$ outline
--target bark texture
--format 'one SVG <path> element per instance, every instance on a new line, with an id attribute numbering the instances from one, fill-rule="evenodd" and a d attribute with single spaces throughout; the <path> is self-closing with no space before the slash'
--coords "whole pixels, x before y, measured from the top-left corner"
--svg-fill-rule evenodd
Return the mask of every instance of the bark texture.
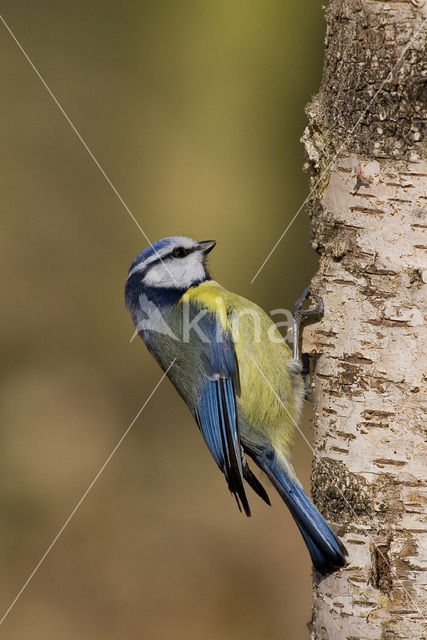
<path id="1" fill-rule="evenodd" d="M 312 483 L 314 501 L 344 540 L 349 552 L 349 565 L 342 571 L 324 579 L 314 578 L 312 640 L 421 640 L 427 638 L 427 477 L 426 430 L 422 410 L 425 387 L 425 284 L 427 280 L 426 195 L 427 168 L 424 141 L 426 57 L 426 7 L 416 2 L 383 2 L 376 0 L 332 0 L 327 10 L 327 29 L 323 78 L 320 91 L 308 107 L 309 122 L 304 139 L 315 190 L 310 202 L 313 243 L 321 258 L 312 288 L 324 298 L 325 317 L 304 334 L 305 349 L 320 354 L 317 363 L 314 449 L 317 453 L 313 464 Z"/>

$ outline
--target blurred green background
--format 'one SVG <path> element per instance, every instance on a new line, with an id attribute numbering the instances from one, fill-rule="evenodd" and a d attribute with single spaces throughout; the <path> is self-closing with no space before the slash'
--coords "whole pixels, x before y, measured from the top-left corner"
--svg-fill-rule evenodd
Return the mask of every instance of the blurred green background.
<path id="1" fill-rule="evenodd" d="M 3 16 L 152 241 L 174 233 L 219 241 L 210 261 L 215 279 L 268 309 L 290 307 L 316 268 L 306 216 L 302 212 L 253 286 L 251 278 L 308 193 L 307 177 L 302 173 L 303 149 L 299 140 L 305 124 L 304 106 L 319 86 L 324 26 L 319 2 L 213 0 L 174 2 L 47 1 L 24 3 L 3 0 Z M 123 305 L 123 285 L 130 262 L 147 243 L 5 29 L 0 30 L 3 81 L 0 119 L 2 128 L 0 261 L 2 289 L 0 422 L 1 617 L 155 385 L 161 373 L 139 340 L 129 343 L 133 328 Z M 311 600 L 311 569 L 308 554 L 284 505 L 270 489 L 273 505 L 271 510 L 252 494 L 253 518 L 240 515 L 187 410 L 168 381 L 163 383 L 3 624 L 0 636 L 14 640 L 84 639 L 211 640 L 307 639 Z M 304 485 L 309 487 L 311 452 L 297 433 L 294 451 L 295 466 Z M 309 407 L 303 429 L 310 438 Z"/>

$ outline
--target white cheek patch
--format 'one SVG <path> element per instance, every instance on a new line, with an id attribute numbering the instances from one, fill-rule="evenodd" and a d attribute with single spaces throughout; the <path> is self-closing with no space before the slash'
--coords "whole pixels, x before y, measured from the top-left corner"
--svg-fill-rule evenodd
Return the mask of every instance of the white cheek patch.
<path id="1" fill-rule="evenodd" d="M 165 264 L 159 263 L 149 269 L 143 280 L 144 284 L 148 286 L 172 288 L 187 288 L 197 281 L 203 280 L 205 276 L 205 269 L 203 263 L 203 257 L 199 251 L 195 251 L 184 258 L 175 258 L 171 260 L 166 260 Z"/>

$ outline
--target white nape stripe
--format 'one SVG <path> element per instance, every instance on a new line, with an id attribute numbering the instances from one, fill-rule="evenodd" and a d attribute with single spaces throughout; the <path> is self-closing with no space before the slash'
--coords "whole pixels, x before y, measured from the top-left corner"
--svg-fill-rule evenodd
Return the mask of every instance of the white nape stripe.
<path id="1" fill-rule="evenodd" d="M 145 265 L 150 263 L 147 261 L 146 261 L 136 265 L 129 273 L 127 279 L 128 280 L 136 273 L 142 271 L 147 266 Z M 158 258 L 159 260 L 161 256 L 159 256 L 159 258 L 156 257 L 158 256 L 154 256 L 157 260 Z"/>
<path id="2" fill-rule="evenodd" d="M 128 279 L 136 273 L 141 271 L 145 269 L 149 265 L 154 262 L 161 260 L 168 254 L 173 250 L 171 246 L 167 246 L 162 248 L 163 249 L 158 250 L 152 255 L 147 258 L 142 262 L 136 265 L 130 272 L 127 279 Z"/>

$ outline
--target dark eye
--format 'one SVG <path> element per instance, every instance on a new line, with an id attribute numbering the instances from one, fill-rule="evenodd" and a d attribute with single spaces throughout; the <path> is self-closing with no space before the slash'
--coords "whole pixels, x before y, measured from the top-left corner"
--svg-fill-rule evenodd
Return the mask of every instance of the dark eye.
<path id="1" fill-rule="evenodd" d="M 182 258 L 188 255 L 188 251 L 185 248 L 181 247 L 176 247 L 172 252 L 172 256 L 175 258 Z"/>

